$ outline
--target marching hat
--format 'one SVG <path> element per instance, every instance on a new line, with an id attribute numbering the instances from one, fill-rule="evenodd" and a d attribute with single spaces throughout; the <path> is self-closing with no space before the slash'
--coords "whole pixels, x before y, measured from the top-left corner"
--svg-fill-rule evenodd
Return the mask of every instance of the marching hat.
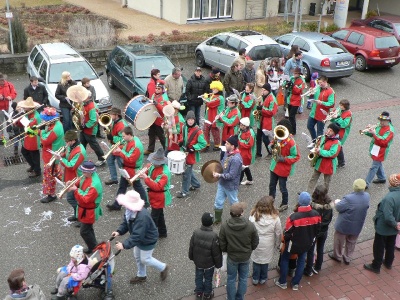
<path id="1" fill-rule="evenodd" d="M 83 260 L 85 256 L 83 252 L 83 247 L 80 245 L 78 244 L 74 246 L 71 249 L 70 253 L 70 257 L 75 259 L 77 262 L 77 264 L 80 264 Z"/>
<path id="2" fill-rule="evenodd" d="M 240 217 L 243 213 L 247 206 L 248 205 L 244 202 L 237 202 L 233 204 L 230 209 L 230 215 L 233 217 Z"/>
<path id="3" fill-rule="evenodd" d="M 96 167 L 94 163 L 91 161 L 85 161 L 80 165 L 78 169 L 83 172 L 88 173 L 94 173 L 96 171 Z"/>
<path id="4" fill-rule="evenodd" d="M 391 120 L 389 113 L 385 111 L 383 111 L 378 118 L 378 120 L 388 121 L 392 121 Z"/>
<path id="5" fill-rule="evenodd" d="M 333 123 L 329 124 L 328 128 L 332 129 L 334 131 L 335 135 L 339 133 L 340 129 L 340 128 L 336 123 Z"/>
<path id="6" fill-rule="evenodd" d="M 400 174 L 393 174 L 389 176 L 389 182 L 390 186 L 395 187 L 400 186 Z"/>
<path id="7" fill-rule="evenodd" d="M 228 96 L 226 100 L 230 102 L 235 102 L 235 103 L 239 102 L 239 101 L 238 97 L 234 94 L 230 95 L 229 98 Z"/>
<path id="8" fill-rule="evenodd" d="M 140 211 L 144 206 L 144 200 L 141 199 L 139 193 L 133 190 L 129 190 L 126 194 L 121 194 L 117 196 L 117 202 L 121 205 L 130 210 L 134 212 Z"/>
<path id="9" fill-rule="evenodd" d="M 265 83 L 262 87 L 262 89 L 268 90 L 270 93 L 271 89 L 271 85 L 269 83 Z"/>
<path id="10" fill-rule="evenodd" d="M 71 100 L 71 101 L 80 103 L 88 99 L 89 95 L 89 91 L 84 87 L 80 85 L 74 85 L 70 87 L 69 87 L 66 93 L 68 98 Z"/>
<path id="11" fill-rule="evenodd" d="M 227 140 L 227 142 L 228 142 L 236 148 L 238 147 L 238 136 L 236 135 L 232 135 L 234 136 L 230 136 Z"/>
<path id="12" fill-rule="evenodd" d="M 224 88 L 222 83 L 219 81 L 212 81 L 210 85 L 210 89 L 218 89 L 218 91 L 223 91 Z"/>
<path id="13" fill-rule="evenodd" d="M 21 101 L 17 103 L 17 107 L 26 108 L 36 108 L 34 107 L 40 106 L 40 104 L 36 102 L 34 102 L 32 97 L 28 97 L 27 99 L 26 97 L 26 100 Z"/>
<path id="14" fill-rule="evenodd" d="M 250 125 L 250 119 L 247 117 L 245 117 L 241 119 L 240 122 L 242 125 L 249 127 Z"/>
<path id="15" fill-rule="evenodd" d="M 64 140 L 67 142 L 75 140 L 78 140 L 78 133 L 74 130 L 68 130 L 65 134 L 64 136 Z"/>
<path id="16" fill-rule="evenodd" d="M 59 115 L 54 107 L 45 107 L 43 111 L 40 114 L 41 119 L 46 122 L 54 119 L 59 117 Z"/>
<path id="17" fill-rule="evenodd" d="M 307 192 L 304 192 L 300 193 L 300 194 L 298 198 L 298 202 L 299 206 L 306 206 L 310 205 L 311 201 L 311 197 L 309 193 Z"/>
<path id="18" fill-rule="evenodd" d="M 214 221 L 214 217 L 213 214 L 209 213 L 210 212 L 205 212 L 202 216 L 201 222 L 202 220 L 202 225 L 206 227 L 212 226 Z"/>
<path id="19" fill-rule="evenodd" d="M 153 153 L 148 156 L 147 160 L 154 165 L 161 165 L 166 164 L 168 163 L 168 159 L 164 156 L 164 152 L 163 148 L 159 148 L 156 152 Z"/>
<path id="20" fill-rule="evenodd" d="M 360 179 L 356 179 L 353 183 L 353 190 L 356 192 L 361 192 L 365 191 L 366 185 L 366 183 L 364 179 L 358 178 Z"/>
<path id="21" fill-rule="evenodd" d="M 114 107 L 112 107 L 110 111 L 110 114 L 115 114 L 121 116 L 122 114 L 121 109 Z"/>

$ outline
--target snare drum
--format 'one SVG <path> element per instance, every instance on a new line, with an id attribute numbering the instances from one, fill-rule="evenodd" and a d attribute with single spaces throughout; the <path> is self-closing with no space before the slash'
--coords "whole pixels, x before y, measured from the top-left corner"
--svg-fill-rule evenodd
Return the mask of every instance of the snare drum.
<path id="1" fill-rule="evenodd" d="M 168 166 L 172 174 L 180 174 L 184 173 L 185 163 L 186 158 L 186 154 L 180 151 L 173 151 L 169 152 L 167 157 L 168 159 Z"/>
<path id="2" fill-rule="evenodd" d="M 125 116 L 125 119 L 135 126 L 139 130 L 145 130 L 153 124 L 157 117 L 157 110 L 154 104 L 151 103 L 148 98 L 143 95 L 138 95 L 131 99 L 128 103 L 126 107 L 124 112 Z"/>

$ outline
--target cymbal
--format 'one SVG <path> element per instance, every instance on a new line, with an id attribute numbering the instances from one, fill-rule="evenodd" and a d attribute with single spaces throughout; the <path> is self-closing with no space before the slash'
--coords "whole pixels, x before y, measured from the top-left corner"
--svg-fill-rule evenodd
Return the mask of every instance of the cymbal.
<path id="1" fill-rule="evenodd" d="M 214 183 L 218 181 L 220 179 L 218 178 L 214 178 L 213 176 L 213 172 L 222 173 L 223 170 L 220 162 L 216 160 L 210 160 L 203 165 L 201 170 L 201 174 L 206 182 L 210 183 Z"/>

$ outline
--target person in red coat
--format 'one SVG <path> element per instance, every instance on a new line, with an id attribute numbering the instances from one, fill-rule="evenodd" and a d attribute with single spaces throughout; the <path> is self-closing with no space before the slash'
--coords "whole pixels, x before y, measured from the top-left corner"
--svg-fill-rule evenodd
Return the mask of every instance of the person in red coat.
<path id="1" fill-rule="evenodd" d="M 11 103 L 16 97 L 17 93 L 15 89 L 13 84 L 7 81 L 6 80 L 6 75 L 1 73 L 0 74 L 0 123 L 1 125 L 4 121 L 4 117 L 5 117 L 3 110 L 7 112 L 7 113 L 10 111 Z M 3 126 L 3 132 L 0 132 L 0 136 L 5 137 L 3 136 L 7 136 L 7 133 Z"/>
<path id="2" fill-rule="evenodd" d="M 250 169 L 250 164 L 254 163 L 255 157 L 255 135 L 254 131 L 250 126 L 250 119 L 247 117 L 245 117 L 240 120 L 240 130 L 238 136 L 238 148 L 243 161 L 243 164 L 240 179 L 242 185 L 253 185 L 253 178 Z M 248 180 L 242 181 L 245 173 Z"/>
<path id="3" fill-rule="evenodd" d="M 160 70 L 158 69 L 152 69 L 151 72 L 151 78 L 147 86 L 146 94 L 146 98 L 147 97 L 151 99 L 155 93 L 155 90 L 157 82 L 160 78 Z"/>
<path id="4" fill-rule="evenodd" d="M 300 68 L 295 68 L 293 74 L 293 75 L 290 79 L 291 86 L 292 86 L 289 92 L 287 100 L 288 105 L 289 119 L 290 123 L 291 121 L 292 129 L 291 134 L 296 135 L 296 115 L 301 104 L 301 95 L 306 86 L 305 82 L 303 77 L 301 77 L 302 73 Z"/>

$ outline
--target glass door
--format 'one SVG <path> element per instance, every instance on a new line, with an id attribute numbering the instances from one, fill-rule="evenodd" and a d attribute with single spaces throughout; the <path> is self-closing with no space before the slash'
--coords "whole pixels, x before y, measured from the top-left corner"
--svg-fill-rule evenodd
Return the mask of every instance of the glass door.
<path id="1" fill-rule="evenodd" d="M 232 6 L 233 0 L 188 0 L 188 5 L 187 20 L 215 19 L 222 18 L 227 18 L 232 16 Z"/>

